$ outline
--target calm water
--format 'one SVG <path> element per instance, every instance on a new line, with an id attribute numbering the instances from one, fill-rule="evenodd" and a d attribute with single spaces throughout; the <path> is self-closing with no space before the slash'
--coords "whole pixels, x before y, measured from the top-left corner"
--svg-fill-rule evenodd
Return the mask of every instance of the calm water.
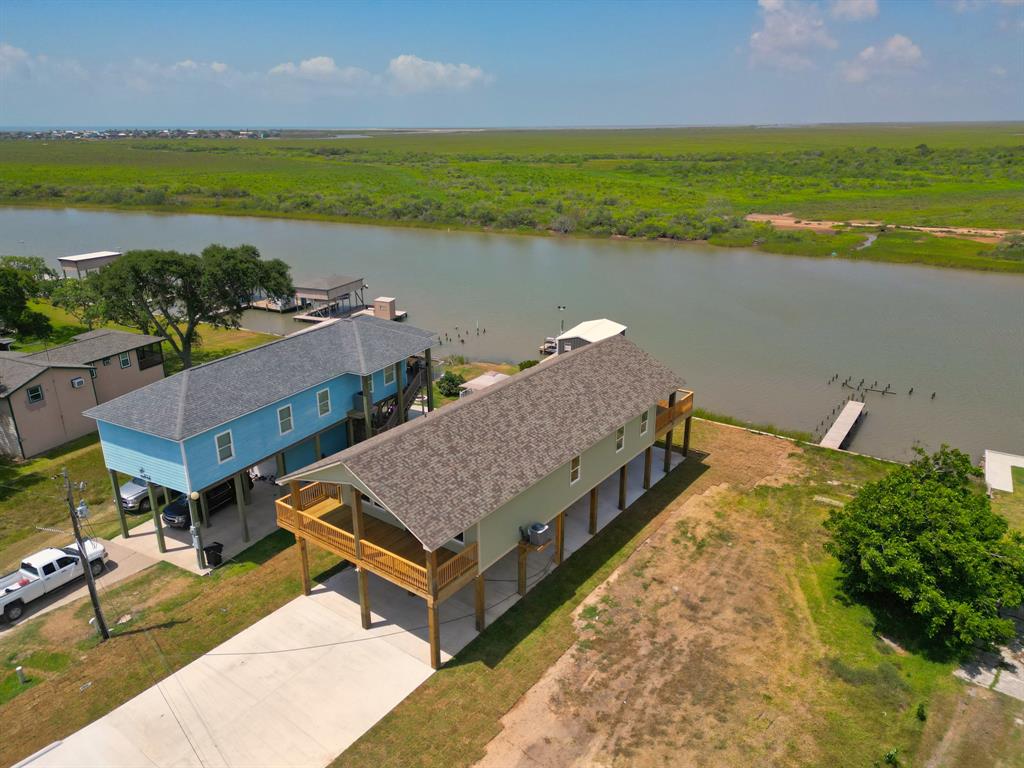
<path id="1" fill-rule="evenodd" d="M 514 361 L 535 357 L 541 339 L 586 318 L 608 317 L 629 325 L 629 336 L 676 369 L 697 392 L 698 405 L 744 418 L 811 431 L 845 398 L 843 389 L 826 383 L 833 373 L 892 385 L 898 395 L 868 395 L 868 414 L 849 447 L 867 453 L 904 458 L 916 440 L 929 448 L 948 441 L 978 456 L 985 447 L 1024 454 L 1024 278 L 905 266 L 779 256 L 710 246 L 505 236 L 248 218 L 0 209 L 0 253 L 36 254 L 55 262 L 60 255 L 105 249 L 160 248 L 198 250 L 210 243 L 254 243 L 266 257 L 280 257 L 292 265 L 295 279 L 337 273 L 366 277 L 370 296 L 393 295 L 415 325 L 456 336 L 455 328 L 470 329 L 468 342 L 442 348 L 477 358 Z M 244 325 L 272 331 L 299 327 L 288 318 L 251 310 Z"/>

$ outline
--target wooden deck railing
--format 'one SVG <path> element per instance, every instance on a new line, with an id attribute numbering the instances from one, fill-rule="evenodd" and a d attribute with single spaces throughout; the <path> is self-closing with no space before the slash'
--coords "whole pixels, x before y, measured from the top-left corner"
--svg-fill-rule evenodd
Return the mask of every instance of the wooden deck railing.
<path id="1" fill-rule="evenodd" d="M 453 581 L 476 567 L 477 561 L 477 543 L 473 542 L 468 545 L 460 552 L 439 566 L 437 576 L 438 590 L 442 589 Z"/>
<path id="2" fill-rule="evenodd" d="M 285 496 L 275 502 L 277 513 L 277 521 L 279 526 L 299 535 L 303 535 L 318 542 L 346 559 L 353 560 L 355 556 L 354 538 L 352 534 L 334 526 L 316 517 L 294 509 L 290 506 L 291 496 Z"/>
<path id="3" fill-rule="evenodd" d="M 384 549 L 365 539 L 361 541 L 362 558 L 358 565 L 364 565 L 386 578 L 421 593 L 425 593 L 427 589 L 427 575 L 426 568 L 418 565 Z"/>
<path id="4" fill-rule="evenodd" d="M 316 482 L 301 488 L 299 492 L 300 504 L 301 509 L 307 509 L 316 504 L 329 498 L 334 498 L 340 500 L 340 486 L 326 483 Z"/>
<path id="5" fill-rule="evenodd" d="M 693 392 L 682 389 L 678 390 L 675 404 L 670 406 L 667 401 L 659 402 L 656 416 L 655 433 L 659 436 L 681 420 L 691 415 L 693 410 Z"/>

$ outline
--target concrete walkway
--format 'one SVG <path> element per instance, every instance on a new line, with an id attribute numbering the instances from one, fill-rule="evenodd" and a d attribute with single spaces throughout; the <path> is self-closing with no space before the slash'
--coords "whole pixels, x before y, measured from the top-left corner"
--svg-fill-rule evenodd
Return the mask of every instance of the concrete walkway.
<path id="1" fill-rule="evenodd" d="M 101 596 L 104 590 L 156 563 L 155 559 L 116 542 L 99 539 L 105 546 L 110 556 L 104 571 L 96 581 Z M 85 579 L 79 579 L 55 592 L 28 604 L 24 613 L 18 621 L 11 623 L 0 620 L 0 635 L 32 619 L 78 599 L 88 597 L 88 588 Z M 116 616 L 107 618 L 112 621 L 116 620 Z"/>
<path id="2" fill-rule="evenodd" d="M 235 768 L 291 766 L 314 768 L 324 767 L 431 675 L 424 601 L 379 578 L 370 577 L 371 630 L 361 629 L 355 571 L 347 568 L 315 588 L 310 596 L 297 598 L 155 686 L 25 763 L 36 768 L 103 768 L 231 766 Z M 468 586 L 440 607 L 442 658 L 447 661 L 477 635 L 474 627 L 473 588 Z M 486 571 L 487 619 L 490 623 L 520 599 L 516 591 L 516 556 L 514 551 Z M 567 557 L 587 542 L 588 502 L 586 495 L 567 513 L 565 535 Z M 617 514 L 617 473 L 603 483 L 599 492 L 598 525 L 604 528 Z M 550 549 L 530 557 L 528 586 L 536 584 L 554 568 Z M 629 464 L 629 504 L 642 495 L 643 455 Z M 656 449 L 652 481 L 661 479 L 661 452 Z M 443 704 L 439 704 L 439 723 L 443 724 Z"/>
<path id="3" fill-rule="evenodd" d="M 1012 472 L 1012 467 L 1024 467 L 1024 456 L 1017 455 L 991 450 L 984 450 L 984 468 L 986 484 L 993 489 L 1010 493 L 1014 491 Z"/>

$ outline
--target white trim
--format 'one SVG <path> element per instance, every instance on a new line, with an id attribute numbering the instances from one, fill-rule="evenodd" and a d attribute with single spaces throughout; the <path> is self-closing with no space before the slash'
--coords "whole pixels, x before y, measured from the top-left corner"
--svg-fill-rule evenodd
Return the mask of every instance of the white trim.
<path id="1" fill-rule="evenodd" d="M 26 387 L 26 394 L 28 403 L 33 404 L 45 401 L 45 392 L 43 384 Z M 33 390 L 38 390 L 39 396 L 37 399 L 33 399 L 31 392 Z"/>
<path id="2" fill-rule="evenodd" d="M 290 403 L 277 408 L 277 416 L 279 431 L 279 435 L 284 435 L 288 434 L 294 430 L 294 416 L 292 406 Z M 287 420 L 290 427 L 286 430 L 282 429 L 282 412 L 286 410 L 288 411 L 288 415 Z"/>
<path id="3" fill-rule="evenodd" d="M 331 396 L 329 387 L 316 391 L 316 396 L 318 416 L 321 417 L 329 416 L 332 410 Z M 325 412 L 321 408 L 320 395 L 325 393 L 327 396 L 327 408 Z"/>
<path id="4" fill-rule="evenodd" d="M 615 438 L 615 454 L 619 453 L 623 451 L 625 447 L 625 425 L 616 429 Z"/>
<path id="5" fill-rule="evenodd" d="M 232 430 L 228 429 L 214 435 L 215 449 L 216 455 L 218 460 L 218 464 L 223 464 L 235 458 L 235 454 L 233 444 L 233 437 Z M 221 459 L 221 454 L 219 442 L 219 437 L 220 437 L 226 434 L 229 438 L 229 446 L 231 450 L 231 455 L 224 459 Z"/>
<path id="6" fill-rule="evenodd" d="M 650 411 L 646 410 L 640 415 L 640 430 L 639 434 L 642 436 L 647 434 L 649 427 L 649 421 Z"/>
<path id="7" fill-rule="evenodd" d="M 121 369 L 125 369 L 130 368 L 132 364 L 131 361 L 130 351 L 126 351 L 118 354 L 119 360 L 119 365 Z"/>
<path id="8" fill-rule="evenodd" d="M 577 455 L 570 460 L 569 465 L 569 478 L 570 480 L 569 485 L 571 486 L 579 482 L 582 476 L 582 466 L 581 455 Z M 575 480 L 573 477 L 573 472 L 574 470 L 573 465 L 574 461 L 576 465 L 575 469 L 576 475 Z"/>

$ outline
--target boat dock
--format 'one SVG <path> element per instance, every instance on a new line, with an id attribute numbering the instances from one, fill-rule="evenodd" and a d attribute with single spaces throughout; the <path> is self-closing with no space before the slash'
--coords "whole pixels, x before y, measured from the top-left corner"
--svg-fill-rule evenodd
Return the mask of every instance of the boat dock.
<path id="1" fill-rule="evenodd" d="M 839 449 L 864 413 L 865 403 L 859 401 L 851 400 L 846 403 L 838 416 L 820 442 L 819 446 L 830 448 Z"/>

